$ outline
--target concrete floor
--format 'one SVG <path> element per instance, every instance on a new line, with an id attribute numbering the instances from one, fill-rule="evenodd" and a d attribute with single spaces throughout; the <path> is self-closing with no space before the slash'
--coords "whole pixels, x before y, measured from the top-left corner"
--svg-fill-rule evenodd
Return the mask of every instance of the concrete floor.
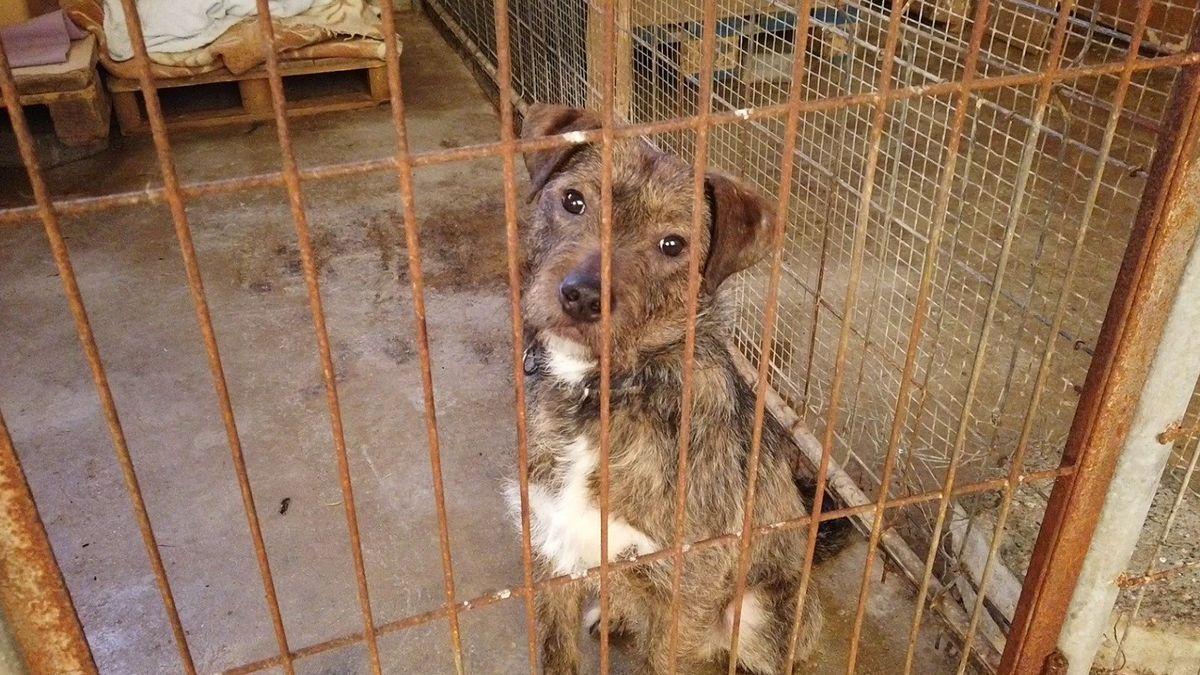
<path id="1" fill-rule="evenodd" d="M 63 222 L 64 228 L 197 666 L 209 673 L 270 656 L 276 649 L 220 419 L 167 208 L 127 208 Z M 360 619 L 323 388 L 292 222 L 281 189 L 191 201 L 188 208 L 288 633 L 293 649 L 359 631 Z M 60 284 L 37 223 L 0 230 L 0 401 L 102 673 L 178 673 L 177 657 Z M 393 177 L 375 175 L 305 185 L 305 197 L 317 246 L 376 623 L 435 609 L 444 599 L 399 202 Z M 521 582 L 518 540 L 504 514 L 499 482 L 515 471 L 500 163 L 491 160 L 420 169 L 416 175 L 417 209 L 423 237 L 429 325 L 458 598 L 469 598 Z M 406 14 L 404 73 L 410 140 L 415 150 L 485 142 L 497 138 L 497 114 L 458 57 L 423 18 Z M 183 134 L 172 140 L 184 181 L 250 174 L 278 167 L 274 128 L 257 125 Z M 389 112 L 385 108 L 296 120 L 292 130 L 302 166 L 385 156 L 393 148 Z M 55 197 L 125 191 L 161 182 L 148 138 L 116 139 L 105 153 L 48 172 Z M 480 674 L 526 672 L 522 606 L 515 599 L 462 615 L 467 669 Z M 913 594 L 890 574 L 869 601 L 860 672 L 892 673 L 904 657 Z M 817 574 L 829 617 L 825 640 L 811 672 L 841 672 L 865 547 L 860 543 Z M 436 622 L 380 638 L 388 673 L 452 672 L 446 623 Z M 365 650 L 359 645 L 300 660 L 305 673 L 365 673 Z M 919 648 L 920 673 L 951 672 L 954 658 L 932 647 L 940 628 L 929 618 Z M 0 169 L 0 207 L 33 201 L 19 171 Z"/>

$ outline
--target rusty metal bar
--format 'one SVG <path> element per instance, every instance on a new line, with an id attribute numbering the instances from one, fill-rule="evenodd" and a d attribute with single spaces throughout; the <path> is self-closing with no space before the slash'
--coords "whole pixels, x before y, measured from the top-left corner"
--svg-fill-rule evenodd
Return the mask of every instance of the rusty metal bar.
<path id="1" fill-rule="evenodd" d="M 680 415 L 677 441 L 675 510 L 673 528 L 672 575 L 667 646 L 668 652 L 668 673 L 675 674 L 678 666 L 678 632 L 683 572 L 686 562 L 683 552 L 686 537 L 687 481 L 689 474 L 688 458 L 690 446 L 696 327 L 701 281 L 700 248 L 693 243 L 701 241 L 707 209 L 705 191 L 709 146 L 709 119 L 712 111 L 716 20 L 716 0 L 704 0 L 701 45 L 701 58 L 695 134 L 695 152 L 693 167 L 692 215 L 689 241 L 693 242 L 689 254 L 687 298 L 688 304 L 683 350 L 683 370 L 681 381 Z"/>
<path id="2" fill-rule="evenodd" d="M 97 670 L 68 589 L 63 578 L 2 414 L 0 412 L 0 610 L 0 621 L 7 620 L 30 675 L 54 675 L 61 673 L 95 674 Z"/>
<path id="3" fill-rule="evenodd" d="M 874 105 L 869 136 L 869 148 L 861 186 L 861 194 L 852 242 L 850 270 L 843 313 L 844 317 L 835 358 L 835 368 L 831 385 L 825 433 L 822 442 L 822 464 L 827 466 L 835 442 L 838 412 L 849 344 L 851 325 L 861 278 L 875 177 L 889 103 L 884 97 Z M 887 499 L 891 473 L 896 453 L 895 448 L 890 448 L 885 458 L 875 519 L 868 543 L 868 551 L 865 559 L 857 608 L 851 633 L 847 659 L 847 673 L 854 673 L 865 611 L 865 605 L 874 553 L 882 533 L 883 503 Z M 894 2 L 889 17 L 882 64 L 880 68 L 877 89 L 885 94 L 893 89 L 892 79 L 901 23 L 908 2 Z M 819 493 L 814 496 L 814 509 L 820 509 L 823 495 Z M 760 363 L 760 389 L 765 388 L 765 370 Z M 811 559 L 806 552 L 805 566 L 811 569 Z M 799 597 L 798 603 L 803 603 L 803 597 Z"/>
<path id="4" fill-rule="evenodd" d="M 918 97 L 956 93 L 963 89 L 979 92 L 1038 83 L 1044 79 L 1043 71 L 977 79 L 968 86 L 959 80 L 893 89 L 886 93 L 872 92 L 800 101 L 797 106 L 801 112 L 815 112 L 876 103 L 880 100 L 897 101 Z M 69 198 L 51 202 L 60 215 L 79 215 L 116 207 L 165 202 L 165 188 L 149 188 L 109 195 Z M 286 186 L 283 172 L 268 172 L 244 176 L 181 184 L 182 197 L 188 198 L 229 194 L 250 190 Z M 326 180 L 398 169 L 394 158 L 381 158 L 298 169 L 301 180 Z M 412 166 L 416 168 L 497 156 L 502 151 L 501 143 L 482 143 L 454 148 L 411 153 Z M 697 128 L 696 119 L 685 117 L 638 124 L 622 125 L 614 129 L 614 138 L 628 138 Z M 787 103 L 711 113 L 709 123 L 716 126 L 748 120 L 759 120 L 785 115 L 790 108 Z M 561 135 L 515 140 L 517 153 L 599 140 L 602 132 L 586 131 L 567 137 Z M 1183 52 L 1178 54 L 1137 59 L 1133 67 L 1134 72 L 1200 64 L 1200 53 Z M 1076 78 L 1117 73 L 1125 68 L 1123 61 L 1059 69 L 1050 79 L 1055 82 Z M 39 218 L 38 206 L 32 205 L 0 209 L 0 226 L 8 226 Z"/>
<path id="5" fill-rule="evenodd" d="M 257 0 L 257 10 L 260 33 L 264 39 L 263 46 L 280 151 L 284 182 L 298 243 L 316 339 L 321 363 L 345 513 L 351 546 L 359 600 L 368 652 L 374 673 L 380 675 L 382 671 L 371 608 L 361 541 L 332 355 L 320 291 L 314 251 L 287 118 L 286 102 L 278 62 L 276 39 L 267 0 Z"/>
<path id="6" fill-rule="evenodd" d="M 1123 72 L 1113 96 L 1113 109 L 1108 119 L 1096 167 L 1090 184 L 1080 225 L 1070 257 L 1052 322 L 1047 335 L 1046 344 L 1037 372 L 1016 448 L 1010 461 L 1009 475 L 1019 475 L 1023 469 L 1038 406 L 1050 372 L 1050 367 L 1057 342 L 1055 337 L 1065 317 L 1074 274 L 1080 260 L 1106 167 L 1105 161 L 1110 152 L 1121 117 L 1120 113 L 1131 84 L 1132 70 L 1128 66 Z M 963 654 L 958 670 L 960 674 L 965 672 L 970 648 L 981 617 L 988 584 L 995 564 L 1016 489 L 1010 486 L 1005 488 L 997 515 L 992 540 L 980 579 L 976 599 L 967 633 L 964 639 Z M 1127 54 L 1127 66 L 1131 63 L 1140 48 L 1151 6 L 1151 0 L 1140 0 L 1135 26 Z M 1056 61 L 1052 55 L 1051 69 L 1055 67 Z"/>
<path id="7" fill-rule="evenodd" d="M 911 672 L 930 581 L 937 557 L 960 461 L 962 457 L 971 407 L 984 362 L 994 314 L 1000 295 L 1006 263 L 1025 190 L 1025 184 L 1037 135 L 1041 130 L 1041 123 L 1051 89 L 1047 81 L 1043 81 L 1041 94 L 1025 144 L 1015 203 L 1006 228 L 1006 235 L 992 283 L 992 291 L 985 314 L 984 326 L 976 346 L 974 359 L 953 448 L 943 481 L 943 496 L 939 504 L 932 537 L 925 563 L 924 575 L 918 593 L 905 662 L 905 673 Z M 1056 21 L 1054 36 L 1048 60 L 1051 69 L 1042 74 L 1053 73 L 1065 43 L 1065 33 L 1070 14 L 1069 3 L 1063 3 Z M 967 56 L 977 58 L 979 43 L 974 42 L 976 37 L 982 38 L 982 29 L 986 27 L 986 15 L 978 18 L 972 34 L 972 47 Z M 949 140 L 955 147 L 953 155 L 947 155 L 951 166 L 955 161 L 959 139 L 957 135 Z M 945 216 L 944 208 L 939 201 L 938 217 L 944 222 Z M 945 183 L 946 192 L 938 197 L 948 199 L 950 183 Z M 964 647 L 964 656 L 970 658 L 969 644 Z M 967 101 L 965 93 L 958 105 L 965 107 Z M 893 434 L 902 420 L 894 419 Z M 1101 159 L 1098 171 L 1102 174 L 1105 162 Z M 965 114 L 965 108 L 960 108 L 955 114 Z M 974 630 L 969 623 L 968 636 Z M 916 346 L 910 343 L 909 352 Z M 974 70 L 967 75 L 974 77 Z M 898 400 L 898 412 L 902 403 Z M 982 600 L 983 592 L 977 595 Z"/>
<path id="8" fill-rule="evenodd" d="M 499 90 L 500 134 L 502 150 L 507 262 L 511 325 L 513 386 L 514 385 L 519 496 L 520 502 L 521 543 L 527 647 L 531 675 L 538 675 L 537 623 L 533 572 L 529 494 L 529 465 L 524 360 L 524 335 L 521 311 L 521 274 L 519 258 L 518 203 L 514 142 L 516 138 L 513 102 L 508 0 L 496 0 L 494 10 L 497 46 L 503 47 L 497 50 L 497 82 Z"/>
<path id="9" fill-rule="evenodd" d="M 108 380 L 61 229 L 34 147 L 34 142 L 19 97 L 3 44 L 0 42 L 0 87 L 16 137 L 20 154 L 33 191 L 50 249 L 76 326 L 76 330 L 95 385 L 121 471 L 144 545 L 185 672 L 194 675 L 195 667 L 161 556 Z"/>
<path id="10" fill-rule="evenodd" d="M 1139 600 L 1148 586 L 1161 581 L 1172 578 L 1191 570 L 1200 568 L 1200 560 L 1191 560 L 1172 567 L 1136 575 L 1121 574 L 1116 581 L 1116 586 L 1121 589 L 1139 588 Z M 1187 490 L 1181 490 L 1173 506 L 1177 508 L 1182 501 L 1181 497 L 1185 494 Z M 1156 545 L 1155 556 L 1161 549 L 1161 539 Z M 1169 514 L 1169 518 L 1175 515 L 1176 509 Z"/>
<path id="11" fill-rule="evenodd" d="M 599 391 L 599 468 L 598 472 L 600 536 L 599 589 L 599 669 L 601 675 L 608 675 L 610 655 L 609 635 L 610 603 L 608 592 L 609 563 L 608 556 L 608 535 L 610 472 L 609 461 L 611 445 L 611 355 L 612 341 L 611 318 L 613 198 L 613 167 L 615 75 L 616 0 L 604 0 L 603 25 L 604 46 L 602 52 L 601 139 L 601 215 L 600 219 L 601 323 L 601 341 Z"/>
<path id="12" fill-rule="evenodd" d="M 737 671 L 737 652 L 740 636 L 742 605 L 746 588 L 751 540 L 748 533 L 754 521 L 753 502 L 761 444 L 762 425 L 765 421 L 767 379 L 774 326 L 777 320 L 778 296 L 783 261 L 784 235 L 790 210 L 792 176 L 795 171 L 796 147 L 799 135 L 800 104 L 806 82 L 808 38 L 813 0 L 800 0 L 793 50 L 793 60 L 788 98 L 788 113 L 785 125 L 783 156 L 772 235 L 773 257 L 767 297 L 767 314 L 764 318 L 764 333 L 760 347 L 760 358 L 756 388 L 755 420 L 752 434 L 746 502 L 743 511 L 743 529 L 735 580 L 729 656 L 729 673 Z M 797 597 L 795 619 L 791 627 L 783 672 L 791 672 L 795 656 L 795 646 L 803 614 L 804 574 Z M 815 542 L 810 526 L 810 545 Z M 810 516 L 815 519 L 820 515 L 818 510 Z"/>
<path id="13" fill-rule="evenodd" d="M 380 635 L 396 632 L 445 618 L 448 609 L 444 606 L 430 611 L 394 620 L 377 627 L 376 632 Z M 460 613 L 482 608 L 513 598 L 525 597 L 526 588 L 518 587 L 498 590 L 456 604 L 455 609 Z M 292 651 L 293 657 L 300 659 L 362 642 L 363 638 L 361 632 L 331 639 Z M 613 562 L 608 566 L 611 571 L 622 571 L 669 559 L 673 554 L 673 549 L 668 548 Z M 796 518 L 757 526 L 752 535 L 757 536 L 809 526 L 812 515 L 808 514 Z M 534 582 L 533 589 L 540 590 L 576 583 L 582 578 L 598 578 L 599 566 L 588 569 L 583 575 L 562 575 Z M 821 522 L 873 513 L 878 506 L 874 502 L 826 511 L 817 519 Z M 890 500 L 883 506 L 886 510 L 937 501 L 942 495 L 940 489 Z M 1068 466 L 1023 474 L 1018 480 L 1021 485 L 1048 481 L 1071 475 L 1075 469 Z M 955 487 L 955 496 L 1002 490 L 1008 482 L 1008 478 L 998 478 L 973 484 Z M 237 675 L 259 671 L 278 665 L 278 656 L 245 664 L 223 671 L 227 675 Z M 724 534 L 691 543 L 689 551 L 734 544 L 738 538 L 738 534 Z"/>
<path id="14" fill-rule="evenodd" d="M 403 93 L 393 9 L 389 7 L 383 14 L 383 21 L 392 121 L 396 136 L 395 158 L 399 167 L 397 176 L 402 205 L 417 342 L 421 366 L 425 422 L 438 527 L 446 611 L 455 670 L 460 675 L 465 671 L 459 621 L 455 601 L 456 593 L 441 461 L 424 294 L 424 284 L 419 235 L 412 181 L 412 170 L 408 141 Z"/>
<path id="15" fill-rule="evenodd" d="M 1078 468 L 1073 477 L 1060 479 L 1054 486 L 1034 550 L 1002 662 L 1004 672 L 1037 673 L 1054 648 L 1128 428 L 1128 424 L 1165 323 L 1169 304 L 1186 260 L 1177 253 L 1194 240 L 1198 227 L 1196 192 L 1185 180 L 1195 175 L 1197 141 L 1200 137 L 1197 104 L 1200 94 L 1200 69 L 1194 66 L 1183 69 L 1170 102 L 1170 109 L 1105 320 L 1061 463 Z M 1200 49 L 1200 24 L 1193 28 L 1191 50 Z"/>
<path id="16" fill-rule="evenodd" d="M 245 461 L 244 454 L 192 237 L 159 97 L 153 81 L 150 59 L 145 44 L 140 18 L 134 0 L 122 0 L 137 69 L 165 191 L 191 295 L 218 401 L 264 592 L 284 672 L 289 675 L 294 673 L 286 632 Z"/>
<path id="17" fill-rule="evenodd" d="M 898 445 L 906 417 L 911 378 L 924 329 L 932 287 L 932 279 L 940 252 L 940 244 L 949 210 L 951 193 L 957 168 L 958 156 L 970 101 L 970 90 L 968 86 L 956 95 L 953 120 L 951 124 L 935 200 L 935 213 L 926 249 L 905 357 L 889 439 L 888 454 Z M 961 452 L 953 455 L 948 467 L 932 538 L 920 581 L 904 664 L 904 675 L 911 673 L 925 604 L 939 547 L 940 536 L 948 510 L 953 479 Z M 977 76 L 982 41 L 989 19 L 990 0 L 979 0 L 976 5 L 963 72 L 963 82 L 969 85 Z M 886 496 L 891 486 L 881 482 L 881 494 Z M 876 527 L 882 525 L 877 518 Z"/>

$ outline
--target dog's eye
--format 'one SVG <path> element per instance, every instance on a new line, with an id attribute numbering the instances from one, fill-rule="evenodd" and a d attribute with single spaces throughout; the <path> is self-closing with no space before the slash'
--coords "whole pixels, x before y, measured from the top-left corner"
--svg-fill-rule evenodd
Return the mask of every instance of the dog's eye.
<path id="1" fill-rule="evenodd" d="M 578 215 L 583 213 L 586 208 L 586 203 L 584 197 L 579 191 L 572 189 L 568 189 L 563 193 L 562 204 L 564 209 L 570 213 Z"/>
<path id="2" fill-rule="evenodd" d="M 658 246 L 662 253 L 670 257 L 675 257 L 681 254 L 686 246 L 686 241 L 681 237 L 677 235 L 668 235 L 659 241 Z"/>

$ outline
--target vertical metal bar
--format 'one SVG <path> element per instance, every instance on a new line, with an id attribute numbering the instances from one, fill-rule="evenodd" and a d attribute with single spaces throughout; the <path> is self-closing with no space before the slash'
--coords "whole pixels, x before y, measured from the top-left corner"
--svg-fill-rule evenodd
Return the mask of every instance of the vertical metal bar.
<path id="1" fill-rule="evenodd" d="M 600 640 L 599 655 L 601 675 L 609 675 L 610 648 L 608 632 L 610 608 L 608 593 L 609 561 L 608 550 L 610 428 L 611 406 L 611 355 L 612 341 L 611 318 L 613 193 L 613 165 L 616 28 L 616 0 L 604 0 L 602 66 L 603 70 L 601 104 L 602 139 L 601 154 L 601 218 L 600 237 L 601 259 L 601 322 L 599 452 L 600 542 L 599 586 L 600 620 L 599 624 Z"/>
<path id="2" fill-rule="evenodd" d="M 1052 322 L 1046 337 L 1046 345 L 1035 379 L 1031 398 L 1013 456 L 1010 461 L 1010 469 L 997 516 L 991 544 L 981 577 L 971 618 L 964 640 L 963 654 L 958 669 L 960 675 L 965 671 L 970 653 L 970 648 L 981 617 L 988 584 L 994 567 L 1005 526 L 1019 482 L 1038 406 L 1049 374 L 1057 336 L 1065 316 L 1074 274 L 1079 262 L 1106 168 L 1108 158 L 1132 77 L 1132 66 L 1140 47 L 1151 5 L 1150 0 L 1141 0 L 1134 31 L 1126 55 L 1125 66 L 1113 97 L 1112 110 L 1109 117 L 1086 200 L 1081 223 L 1069 261 Z"/>
<path id="3" fill-rule="evenodd" d="M 95 674 L 97 670 L 73 603 L 50 544 L 2 414 L 0 412 L 0 610 L 0 622 L 7 618 L 26 665 L 32 675 L 55 675 L 59 673 Z"/>
<path id="4" fill-rule="evenodd" d="M 924 334 L 924 324 L 943 230 L 948 215 L 950 190 L 954 183 L 955 168 L 971 90 L 967 87 L 976 77 L 980 47 L 988 19 L 989 0 L 980 0 L 977 4 L 962 82 L 966 83 L 956 98 L 954 116 L 950 129 L 940 183 L 938 183 L 934 218 L 925 255 L 906 353 L 888 444 L 887 456 L 893 455 L 903 426 L 918 348 Z M 817 485 L 809 528 L 808 542 L 800 591 L 801 598 L 807 590 L 816 546 L 817 527 L 821 523 L 816 519 L 821 512 L 832 444 L 826 444 L 817 471 Z M 920 613 L 929 584 L 932 562 L 936 555 L 936 545 L 931 550 L 917 601 L 918 614 L 914 621 L 905 666 L 906 673 L 911 670 L 913 652 Z M 872 538 L 881 530 L 882 506 L 876 508 Z M 885 479 L 880 488 L 880 503 L 888 496 L 888 483 Z M 799 606 L 796 625 L 793 629 L 793 634 L 799 630 Z M 864 574 L 863 593 L 868 585 Z M 870 550 L 866 560 L 871 560 Z M 845 321 L 851 321 L 848 314 Z"/>
<path id="5" fill-rule="evenodd" d="M 784 235 L 790 214 L 790 204 L 801 113 L 798 107 L 806 84 L 807 66 L 806 59 L 813 0 L 800 0 L 793 49 L 793 60 L 788 100 L 789 107 L 785 125 L 782 163 L 772 235 L 773 258 L 767 298 L 767 314 L 764 318 L 764 330 L 760 351 L 756 389 L 755 423 L 750 453 L 746 505 L 743 511 L 743 542 L 739 542 L 740 548 L 734 588 L 729 665 L 730 673 L 737 670 L 737 652 L 740 635 L 742 603 L 746 588 L 746 579 L 749 567 L 749 533 L 753 527 L 753 493 L 756 481 L 762 429 L 765 418 L 766 392 L 770 361 L 771 335 L 777 318 L 779 289 L 783 262 Z M 798 595 L 796 618 L 791 629 L 784 672 L 790 674 L 795 655 L 794 647 L 800 624 L 803 590 Z"/>
<path id="6" fill-rule="evenodd" d="M 456 672 L 462 675 L 464 666 L 446 505 L 429 345 L 419 234 L 413 190 L 411 153 L 408 142 L 399 55 L 393 10 L 389 8 L 382 15 L 392 118 L 396 141 L 397 180 L 402 204 L 416 334 L 421 366 L 425 422 L 437 518 L 443 578 L 443 586 L 453 659 Z M 280 90 L 276 99 L 281 102 L 283 97 Z"/>
<path id="7" fill-rule="evenodd" d="M 513 112 L 512 67 L 510 49 L 509 0 L 496 0 L 495 14 L 497 49 L 497 80 L 499 92 L 500 132 L 502 147 L 507 256 L 511 326 L 513 377 L 514 386 L 520 507 L 523 583 L 525 591 L 525 613 L 528 657 L 531 675 L 538 675 L 538 657 L 535 594 L 533 575 L 529 489 L 528 441 L 526 414 L 527 410 L 523 350 L 523 329 L 521 313 L 521 276 L 519 260 L 518 211 L 515 160 L 515 124 Z"/>
<path id="8" fill-rule="evenodd" d="M 913 329 L 910 333 L 903 374 L 889 441 L 889 449 L 898 442 L 907 408 L 907 385 L 923 333 L 921 327 L 926 317 L 933 275 L 940 250 L 940 243 L 949 209 L 949 201 L 957 167 L 958 155 L 970 99 L 969 84 L 976 78 L 980 50 L 989 17 L 989 0 L 981 0 L 977 3 L 962 81 L 968 85 L 956 96 L 954 116 L 942 166 L 944 167 L 937 189 L 934 222 L 926 250 L 915 313 Z M 917 597 L 905 660 L 904 671 L 906 675 L 912 671 L 916 645 L 930 582 L 939 547 L 940 537 L 949 505 L 952 485 L 961 452 L 954 452 L 948 465 L 932 541 L 929 548 Z"/>
<path id="9" fill-rule="evenodd" d="M 260 524 L 231 400 L 205 292 L 164 118 L 152 73 L 139 15 L 134 0 L 122 0 L 139 79 L 166 194 L 197 319 L 201 332 L 236 476 L 277 644 L 285 673 L 291 675 L 294 671 L 281 611 Z"/>
<path id="10" fill-rule="evenodd" d="M 1169 306 L 1187 260 L 1178 254 L 1194 241 L 1198 225 L 1196 193 L 1186 190 L 1186 180 L 1194 178 L 1200 123 L 1197 119 L 1197 104 L 1200 99 L 1200 67 L 1189 66 L 1181 70 L 1130 239 L 1063 456 L 1062 465 L 1077 468 L 1070 476 L 1056 480 L 1034 550 L 1001 665 L 1003 672 L 1037 672 L 1054 649 L 1128 429 L 1129 422 L 1167 319 Z M 1191 50 L 1200 49 L 1200 25 L 1193 28 Z"/>
<path id="11" fill-rule="evenodd" d="M 275 36 L 267 0 L 257 0 L 258 19 L 263 45 L 280 150 L 284 181 L 299 247 L 315 334 L 318 345 L 342 492 L 344 509 L 350 539 L 364 634 L 373 671 L 380 675 L 381 666 L 371 607 L 363 554 L 332 355 L 320 291 L 314 250 L 305 209 L 298 170 L 290 135 L 284 92 L 279 68 Z"/>
<path id="12" fill-rule="evenodd" d="M 827 470 L 834 443 L 838 409 L 858 288 L 861 279 L 871 205 L 884 125 L 889 104 L 888 95 L 894 87 L 892 80 L 901 22 L 908 2 L 897 1 L 892 5 L 887 28 L 883 58 L 877 86 L 879 97 L 874 106 L 869 139 L 869 146 L 851 252 L 851 268 L 846 293 L 843 319 L 835 361 L 835 371 L 831 385 L 828 416 L 824 435 L 821 465 Z M 760 363 L 756 410 L 755 433 L 752 448 L 756 455 L 761 435 L 762 414 L 765 405 L 766 365 L 769 360 L 770 339 L 773 328 L 778 281 L 774 276 L 768 295 L 767 323 L 764 329 L 762 359 Z M 871 555 L 870 551 L 864 564 L 863 587 L 848 655 L 848 671 L 853 672 L 857 653 L 863 608 L 862 604 L 870 573 Z M 819 467 L 818 483 L 821 487 L 814 496 L 814 512 L 820 513 L 824 495 L 822 482 L 825 478 Z M 884 477 L 880 493 L 886 498 L 888 476 L 894 457 L 890 455 L 885 461 Z M 811 536 L 811 525 L 805 567 L 811 568 L 811 553 L 815 537 Z M 878 522 L 872 533 L 872 552 L 878 543 Z M 796 606 L 803 607 L 804 596 L 798 592 Z M 802 572 L 802 586 L 807 584 L 807 574 Z M 882 508 L 877 505 L 877 517 L 882 514 Z M 752 512 L 748 503 L 746 512 Z M 744 548 L 750 543 L 743 541 Z"/>
<path id="13" fill-rule="evenodd" d="M 0 43 L 0 86 L 18 144 L 18 148 L 30 182 L 49 245 L 76 327 L 77 334 L 89 366 L 140 532 L 185 672 L 194 675 L 195 668 L 146 506 L 107 377 L 70 259 L 69 253 L 37 158 L 33 139 L 21 105 L 4 47 Z"/>
<path id="14" fill-rule="evenodd" d="M 684 554 L 687 500 L 688 458 L 690 446 L 696 326 L 700 287 L 700 250 L 694 244 L 689 251 L 688 282 L 688 315 L 683 348 L 683 370 L 681 382 L 680 418 L 678 427 L 675 508 L 673 535 L 671 596 L 667 646 L 668 650 L 668 672 L 675 673 L 677 668 L 678 632 L 683 570 L 686 563 Z M 712 108 L 712 89 L 716 20 L 716 0 L 703 0 L 702 47 L 699 82 L 695 155 L 693 161 L 692 219 L 689 241 L 696 242 L 701 239 L 705 222 L 706 205 L 705 184 L 708 160 L 709 120 Z M 680 72 L 680 88 L 684 80 Z"/>

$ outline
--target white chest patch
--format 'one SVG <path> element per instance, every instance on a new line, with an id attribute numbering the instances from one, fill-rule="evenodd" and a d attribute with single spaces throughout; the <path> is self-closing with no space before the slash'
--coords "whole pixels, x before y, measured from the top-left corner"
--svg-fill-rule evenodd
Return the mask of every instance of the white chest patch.
<path id="1" fill-rule="evenodd" d="M 553 564 L 555 574 L 581 574 L 600 563 L 600 511 L 588 492 L 588 480 L 597 463 L 597 454 L 584 437 L 580 437 L 563 449 L 559 460 L 566 464 L 566 478 L 558 492 L 545 485 L 531 484 L 529 488 L 532 547 Z M 608 522 L 608 551 L 610 561 L 631 550 L 639 555 L 660 550 L 661 546 L 644 533 L 623 520 L 609 515 Z M 520 501 L 517 486 L 510 484 L 506 490 L 510 508 L 519 519 Z"/>
<path id="2" fill-rule="evenodd" d="M 543 340 L 545 349 L 546 366 L 551 376 L 571 385 L 577 385 L 587 378 L 596 367 L 597 363 L 588 352 L 586 348 L 574 342 L 554 335 L 545 335 Z"/>

